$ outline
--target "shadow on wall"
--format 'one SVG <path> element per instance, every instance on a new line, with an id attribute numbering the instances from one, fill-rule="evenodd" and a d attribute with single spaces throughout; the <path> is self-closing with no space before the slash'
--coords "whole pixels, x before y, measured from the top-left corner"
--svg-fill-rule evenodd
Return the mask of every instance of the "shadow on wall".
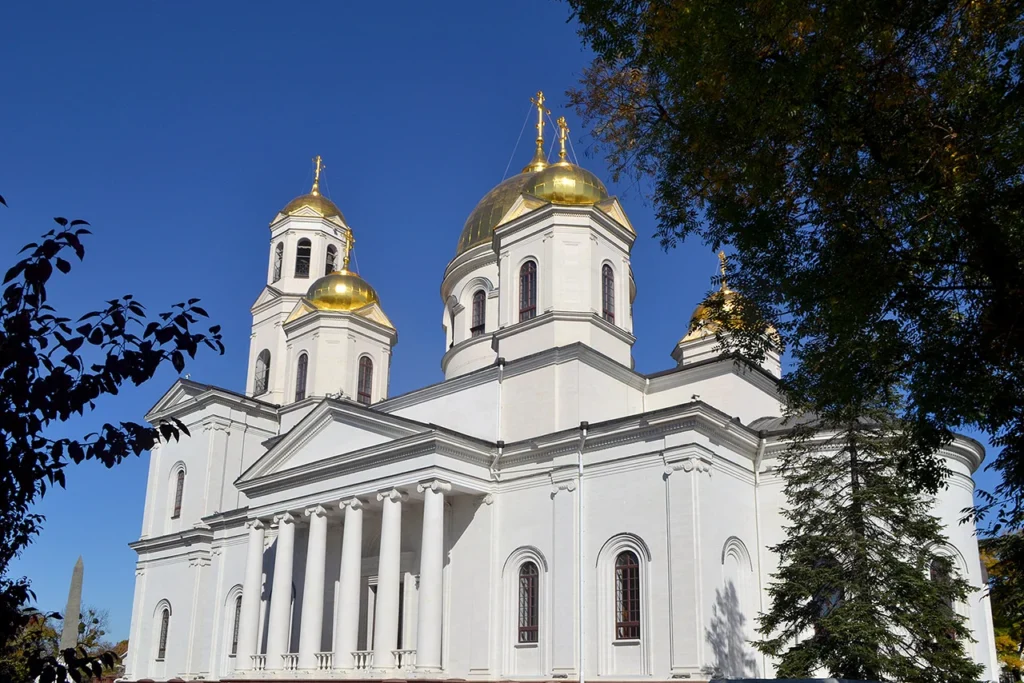
<path id="1" fill-rule="evenodd" d="M 713 655 L 713 663 L 703 671 L 711 678 L 755 678 L 759 675 L 756 658 L 748 646 L 745 625 L 747 618 L 742 612 L 737 591 L 733 582 L 729 581 L 723 590 L 716 590 L 716 600 L 712 610 L 712 620 L 706 631 L 706 641 L 710 645 Z"/>

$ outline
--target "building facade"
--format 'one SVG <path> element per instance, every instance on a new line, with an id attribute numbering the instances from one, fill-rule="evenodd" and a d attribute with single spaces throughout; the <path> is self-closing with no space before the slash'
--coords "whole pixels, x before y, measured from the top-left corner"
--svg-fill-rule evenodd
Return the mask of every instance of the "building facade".
<path id="1" fill-rule="evenodd" d="M 784 497 L 776 459 L 790 442 L 777 383 L 781 370 L 778 355 L 756 364 L 721 353 L 706 306 L 700 305 L 672 353 L 673 366 L 648 376 L 632 370 L 634 284 L 629 254 L 636 235 L 622 207 L 595 175 L 572 163 L 563 154 L 552 164 L 542 155 L 542 121 L 538 121 L 538 151 L 526 169 L 489 191 L 469 216 L 442 281 L 445 381 L 400 396 L 388 397 L 389 363 L 398 335 L 373 287 L 348 267 L 354 234 L 338 207 L 319 192 L 319 166 L 312 191 L 290 202 L 271 222 L 267 284 L 254 303 L 250 357 L 244 394 L 182 379 L 147 414 L 149 422 L 180 419 L 193 435 L 152 450 L 136 577 L 126 680 L 396 679 L 690 679 L 771 676 L 772 665 L 749 646 L 758 613 L 767 607 L 766 585 L 778 559 L 766 549 L 782 541 Z M 949 535 L 945 552 L 978 590 L 959 609 L 976 635 L 967 651 L 996 679 L 994 639 L 973 527 L 959 523 L 960 510 L 972 504 L 974 473 L 985 455 L 976 442 L 959 437 L 941 452 L 953 474 L 934 506 Z"/>

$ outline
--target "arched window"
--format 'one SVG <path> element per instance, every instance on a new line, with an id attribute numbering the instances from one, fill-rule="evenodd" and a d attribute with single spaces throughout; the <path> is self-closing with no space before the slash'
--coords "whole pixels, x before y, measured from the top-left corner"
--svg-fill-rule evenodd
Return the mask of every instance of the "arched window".
<path id="1" fill-rule="evenodd" d="M 298 241 L 296 252 L 295 273 L 295 278 L 308 278 L 310 273 L 311 251 L 311 242 L 308 238 L 303 238 Z"/>
<path id="2" fill-rule="evenodd" d="M 532 261 L 527 261 L 521 266 L 519 283 L 520 291 L 520 311 L 519 320 L 522 321 L 530 320 L 536 316 L 536 263 Z"/>
<path id="3" fill-rule="evenodd" d="M 640 592 L 640 566 L 636 554 L 629 550 L 618 553 L 615 563 L 615 640 L 639 640 L 641 631 Z"/>
<path id="4" fill-rule="evenodd" d="M 253 395 L 257 396 L 267 392 L 269 387 L 269 382 L 271 358 L 270 351 L 264 348 L 259 354 L 256 360 Z"/>
<path id="5" fill-rule="evenodd" d="M 241 614 L 242 596 L 238 595 L 235 601 L 235 605 L 232 636 L 230 652 L 230 656 L 235 656 L 237 652 L 239 636 L 240 618 Z"/>
<path id="6" fill-rule="evenodd" d="M 485 326 L 485 316 L 486 294 L 483 290 L 479 290 L 474 293 L 472 301 L 472 325 L 470 329 L 472 337 L 480 336 L 484 334 Z"/>
<path id="7" fill-rule="evenodd" d="M 843 589 L 834 585 L 839 581 L 826 580 L 821 588 L 815 594 L 813 599 L 816 605 L 817 613 L 814 626 L 815 634 L 820 636 L 824 634 L 824 628 L 820 622 L 824 620 L 843 603 L 844 595 Z M 837 578 L 843 576 L 843 570 L 842 565 L 829 555 L 818 560 L 814 563 L 819 575 L 828 580 L 827 573 L 834 573 Z"/>
<path id="8" fill-rule="evenodd" d="M 280 280 L 282 276 L 284 252 L 284 242 L 279 242 L 275 247 L 273 263 L 273 267 L 272 282 L 276 282 Z"/>
<path id="9" fill-rule="evenodd" d="M 325 276 L 337 270 L 337 257 L 338 253 L 337 248 L 333 245 L 329 245 L 326 252 L 325 267 Z"/>
<path id="10" fill-rule="evenodd" d="M 605 320 L 611 323 L 615 322 L 614 274 L 610 265 L 605 264 L 602 269 L 602 315 Z"/>
<path id="11" fill-rule="evenodd" d="M 523 563 L 519 571 L 518 612 L 518 643 L 538 643 L 538 613 L 539 573 L 537 565 L 531 561 Z"/>
<path id="12" fill-rule="evenodd" d="M 948 588 L 952 582 L 951 561 L 945 558 L 934 558 L 930 564 L 929 571 L 930 580 L 935 583 L 941 586 L 940 592 L 944 594 L 940 598 L 944 606 L 950 613 L 955 612 L 954 603 L 952 598 L 948 592 Z"/>
<path id="13" fill-rule="evenodd" d="M 307 373 L 308 365 L 308 356 L 305 352 L 298 357 L 296 370 L 295 391 L 295 401 L 302 401 L 306 396 Z"/>
<path id="14" fill-rule="evenodd" d="M 160 630 L 158 643 L 157 660 L 161 661 L 165 660 L 169 625 L 170 609 L 166 607 L 161 612 L 160 621 Z"/>
<path id="15" fill-rule="evenodd" d="M 180 518 L 181 512 L 183 493 L 183 489 L 185 478 L 185 474 L 184 470 L 179 470 L 176 479 L 176 485 L 174 502 L 172 515 L 171 518 L 176 519 Z"/>
<path id="16" fill-rule="evenodd" d="M 358 372 L 358 377 L 357 400 L 361 403 L 369 405 L 371 401 L 373 365 L 372 360 L 366 356 L 360 357 Z"/>

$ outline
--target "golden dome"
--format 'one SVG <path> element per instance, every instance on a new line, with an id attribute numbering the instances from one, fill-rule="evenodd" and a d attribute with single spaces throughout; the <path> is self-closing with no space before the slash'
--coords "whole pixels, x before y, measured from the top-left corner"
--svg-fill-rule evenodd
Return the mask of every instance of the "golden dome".
<path id="1" fill-rule="evenodd" d="M 324 218 L 337 217 L 347 223 L 339 208 L 329 199 L 320 194 L 318 190 L 295 198 L 282 209 L 280 213 L 289 216 L 296 215 L 302 208 L 310 208 L 320 216 Z"/>
<path id="2" fill-rule="evenodd" d="M 379 298 L 372 286 L 355 273 L 346 269 L 335 271 L 315 281 L 307 291 L 306 298 L 312 305 L 321 310 L 340 311 L 354 311 L 373 303 L 379 304 Z"/>
<path id="3" fill-rule="evenodd" d="M 692 314 L 684 341 L 698 338 L 702 336 L 717 333 L 720 324 L 714 319 L 712 303 L 716 306 L 720 305 L 723 312 L 730 323 L 739 324 L 739 316 L 733 313 L 739 294 L 727 287 L 713 293 L 697 306 Z"/>
<path id="4" fill-rule="evenodd" d="M 507 179 L 488 192 L 480 201 L 468 217 L 458 242 L 457 255 L 482 244 L 490 243 L 494 228 L 524 190 L 524 188 L 534 173 L 523 173 Z"/>
<path id="5" fill-rule="evenodd" d="M 608 191 L 602 182 L 591 172 L 565 161 L 561 161 L 531 175 L 523 190 L 525 192 L 552 203 L 570 205 L 592 205 L 609 198 Z"/>

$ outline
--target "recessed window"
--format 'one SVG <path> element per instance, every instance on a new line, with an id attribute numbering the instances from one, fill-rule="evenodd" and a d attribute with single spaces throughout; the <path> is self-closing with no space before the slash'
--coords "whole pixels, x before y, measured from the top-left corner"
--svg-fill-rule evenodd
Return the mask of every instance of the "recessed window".
<path id="1" fill-rule="evenodd" d="M 272 279 L 272 282 L 276 282 L 280 280 L 282 276 L 284 252 L 284 246 L 283 242 L 279 242 L 276 246 L 274 251 Z"/>
<path id="2" fill-rule="evenodd" d="M 518 617 L 518 643 L 538 643 L 538 603 L 539 573 L 537 565 L 533 561 L 527 561 L 521 567 L 519 573 Z"/>
<path id="3" fill-rule="evenodd" d="M 602 317 L 607 321 L 611 323 L 615 323 L 614 273 L 610 265 L 605 264 L 602 269 Z"/>
<path id="4" fill-rule="evenodd" d="M 530 320 L 536 316 L 536 268 L 536 263 L 532 261 L 527 261 L 520 269 L 519 285 L 520 301 L 520 311 L 519 320 L 522 321 Z"/>
<path id="5" fill-rule="evenodd" d="M 308 354 L 302 353 L 298 358 L 296 368 L 295 401 L 302 401 L 306 396 L 306 391 L 308 364 Z"/>
<path id="6" fill-rule="evenodd" d="M 165 660 L 169 625 L 170 609 L 165 607 L 161 612 L 160 623 L 160 630 L 158 644 L 157 660 L 161 661 Z"/>
<path id="7" fill-rule="evenodd" d="M 257 396 L 268 392 L 271 357 L 269 350 L 265 349 L 258 354 L 255 366 L 254 383 L 253 395 Z"/>
<path id="8" fill-rule="evenodd" d="M 329 245 L 326 252 L 325 267 L 325 276 L 337 270 L 337 263 L 338 249 L 333 245 Z"/>
<path id="9" fill-rule="evenodd" d="M 235 605 L 233 625 L 230 655 L 234 656 L 237 654 L 239 634 L 242 600 L 242 596 L 238 595 L 235 601 Z"/>
<path id="10" fill-rule="evenodd" d="M 183 489 L 185 478 L 185 474 L 184 470 L 179 470 L 176 479 L 176 486 L 173 510 L 171 518 L 176 519 L 180 518 L 182 505 L 183 493 Z"/>
<path id="11" fill-rule="evenodd" d="M 640 606 L 640 566 L 636 554 L 631 551 L 623 551 L 616 556 L 615 567 L 615 640 L 636 640 L 640 638 L 641 615 Z"/>
<path id="12" fill-rule="evenodd" d="M 373 364 L 371 358 L 364 356 L 359 360 L 357 399 L 360 403 L 367 405 L 371 404 Z"/>
<path id="13" fill-rule="evenodd" d="M 483 335 L 485 330 L 485 316 L 486 294 L 483 290 L 479 290 L 474 293 L 472 301 L 472 325 L 470 329 L 471 336 L 475 337 Z"/>
<path id="14" fill-rule="evenodd" d="M 298 241 L 296 252 L 295 273 L 295 278 L 308 278 L 310 274 L 311 250 L 311 242 L 308 238 L 303 238 Z"/>

